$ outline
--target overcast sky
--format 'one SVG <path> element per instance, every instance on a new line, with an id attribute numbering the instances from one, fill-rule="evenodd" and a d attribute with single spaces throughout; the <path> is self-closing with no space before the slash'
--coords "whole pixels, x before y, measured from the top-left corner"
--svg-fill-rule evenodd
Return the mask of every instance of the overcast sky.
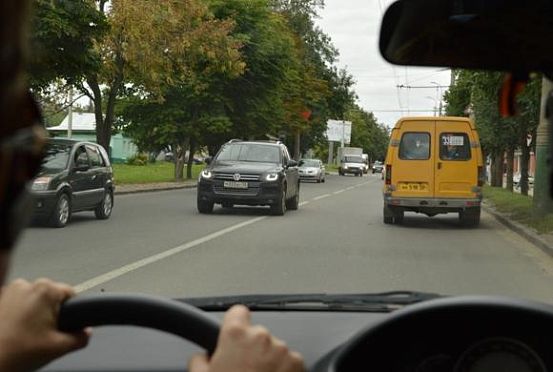
<path id="1" fill-rule="evenodd" d="M 450 73 L 448 69 L 430 68 L 408 68 L 392 65 L 384 61 L 378 50 L 378 38 L 381 18 L 386 8 L 394 0 L 325 0 L 325 8 L 319 12 L 320 16 L 317 23 L 325 33 L 329 35 L 340 54 L 338 62 L 338 67 L 345 67 L 354 78 L 356 82 L 354 89 L 359 97 L 359 103 L 365 110 L 373 112 L 380 122 L 392 127 L 400 116 L 409 115 L 433 115 L 436 100 L 439 95 L 436 89 L 411 89 L 397 88 L 396 85 L 425 86 L 432 86 L 434 82 L 443 85 L 448 85 L 450 81 Z"/>

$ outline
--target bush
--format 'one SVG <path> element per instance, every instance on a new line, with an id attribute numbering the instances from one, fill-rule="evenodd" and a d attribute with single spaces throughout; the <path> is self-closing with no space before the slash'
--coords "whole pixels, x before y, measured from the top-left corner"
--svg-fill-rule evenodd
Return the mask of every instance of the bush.
<path id="1" fill-rule="evenodd" d="M 127 159 L 126 164 L 131 165 L 139 166 L 143 166 L 147 165 L 149 159 L 147 154 L 137 154 Z"/>

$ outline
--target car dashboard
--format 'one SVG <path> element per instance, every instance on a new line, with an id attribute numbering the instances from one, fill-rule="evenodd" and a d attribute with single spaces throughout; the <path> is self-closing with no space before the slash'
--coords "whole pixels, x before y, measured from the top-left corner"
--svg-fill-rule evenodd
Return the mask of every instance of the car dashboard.
<path id="1" fill-rule="evenodd" d="M 544 371 L 553 370 L 553 354 L 550 350 L 553 343 L 553 308 L 547 305 L 509 299 L 481 297 L 464 297 L 433 300 L 409 306 L 389 313 L 353 311 L 323 311 L 265 310 L 252 312 L 252 322 L 266 326 L 278 337 L 286 341 L 290 347 L 303 355 L 308 371 L 408 371 L 419 372 L 442 371 L 467 372 Z M 159 331 L 136 327 L 111 326 L 96 328 L 88 348 L 67 356 L 47 366 L 44 371 L 183 371 L 192 355 L 203 350 L 187 341 Z M 222 319 L 223 312 L 213 312 L 215 318 Z"/>

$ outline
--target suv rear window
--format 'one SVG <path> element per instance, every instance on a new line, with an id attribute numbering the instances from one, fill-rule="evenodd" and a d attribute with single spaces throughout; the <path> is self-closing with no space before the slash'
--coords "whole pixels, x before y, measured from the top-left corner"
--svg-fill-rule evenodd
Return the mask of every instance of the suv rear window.
<path id="1" fill-rule="evenodd" d="M 471 153 L 470 142 L 467 133 L 444 133 L 440 135 L 440 159 L 443 160 L 460 160 L 458 161 L 469 160 L 471 157 Z"/>
<path id="2" fill-rule="evenodd" d="M 430 158 L 430 134 L 426 132 L 409 132 L 403 134 L 401 140 L 399 150 L 399 158 L 403 160 L 426 160 Z"/>

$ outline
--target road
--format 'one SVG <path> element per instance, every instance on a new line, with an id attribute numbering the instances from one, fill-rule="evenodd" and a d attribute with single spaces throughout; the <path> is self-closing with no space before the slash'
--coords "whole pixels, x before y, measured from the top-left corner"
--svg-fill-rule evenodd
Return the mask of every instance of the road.
<path id="1" fill-rule="evenodd" d="M 377 174 L 361 177 L 328 176 L 326 184 L 302 183 L 300 210 L 288 212 L 284 217 L 269 216 L 266 209 L 245 207 L 227 210 L 217 207 L 212 215 L 199 215 L 195 207 L 196 190 L 192 189 L 118 196 L 112 218 L 107 221 L 96 221 L 91 213 L 77 214 L 65 229 L 32 227 L 27 230 L 18 247 L 11 276 L 32 279 L 44 276 L 71 283 L 81 292 L 116 291 L 142 292 L 173 297 L 265 293 L 330 292 L 370 292 L 406 289 L 452 294 L 499 294 L 553 302 L 553 259 L 501 225 L 491 216 L 484 213 L 480 229 L 469 229 L 459 226 L 456 214 L 431 217 L 407 213 L 403 226 L 383 225 L 382 220 L 381 180 Z"/>

